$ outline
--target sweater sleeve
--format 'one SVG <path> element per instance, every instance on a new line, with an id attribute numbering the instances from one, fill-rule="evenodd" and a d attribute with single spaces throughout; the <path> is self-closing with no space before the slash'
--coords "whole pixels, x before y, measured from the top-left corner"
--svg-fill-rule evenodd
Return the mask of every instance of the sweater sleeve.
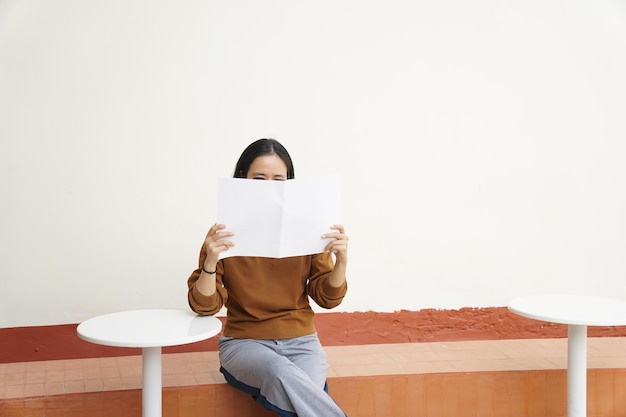
<path id="1" fill-rule="evenodd" d="M 199 258 L 199 265 L 197 269 L 193 271 L 187 281 L 188 287 L 188 302 L 191 309 L 199 315 L 213 315 L 218 313 L 225 303 L 228 295 L 226 290 L 223 285 L 223 261 L 218 262 L 216 276 L 216 292 L 212 295 L 208 296 L 201 293 L 196 287 L 196 283 L 201 275 L 202 267 L 206 258 L 206 248 L 202 245 Z"/>
<path id="2" fill-rule="evenodd" d="M 311 267 L 311 275 L 309 279 L 308 290 L 308 295 L 322 308 L 330 309 L 340 305 L 347 292 L 347 282 L 339 287 L 333 287 L 329 282 L 330 273 L 334 266 L 331 253 L 321 253 L 312 256 Z"/>

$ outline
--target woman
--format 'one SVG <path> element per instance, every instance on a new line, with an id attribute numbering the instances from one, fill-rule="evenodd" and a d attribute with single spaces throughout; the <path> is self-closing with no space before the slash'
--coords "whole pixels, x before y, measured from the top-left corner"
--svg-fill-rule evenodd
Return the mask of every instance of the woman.
<path id="1" fill-rule="evenodd" d="M 313 323 L 314 313 L 309 303 L 309 297 L 323 308 L 333 308 L 340 304 L 347 291 L 346 273 L 348 238 L 342 225 L 333 225 L 334 232 L 322 235 L 321 239 L 331 239 L 323 253 L 285 258 L 233 257 L 218 260 L 221 252 L 226 251 L 235 244 L 236 238 L 232 232 L 225 231 L 226 225 L 216 224 L 210 228 L 200 252 L 199 266 L 188 279 L 188 299 L 192 310 L 201 315 L 214 315 L 225 305 L 228 312 L 223 335 L 219 341 L 220 370 L 231 385 L 252 395 L 258 403 L 284 417 L 345 417 L 344 413 L 326 392 L 326 375 L 328 364 Z M 288 152 L 277 140 L 261 139 L 249 145 L 241 155 L 235 169 L 234 177 L 265 180 L 286 180 L 294 178 L 294 168 Z"/>

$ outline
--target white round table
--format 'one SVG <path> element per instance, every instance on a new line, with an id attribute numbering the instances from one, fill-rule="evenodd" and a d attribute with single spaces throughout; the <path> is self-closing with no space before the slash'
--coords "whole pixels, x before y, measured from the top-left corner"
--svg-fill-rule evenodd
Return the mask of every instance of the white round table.
<path id="1" fill-rule="evenodd" d="M 222 325 L 220 320 L 211 316 L 199 316 L 190 311 L 184 310 L 154 309 L 125 311 L 98 316 L 82 322 L 77 329 L 79 337 L 89 342 L 109 346 L 142 348 L 142 416 L 147 417 L 162 417 L 162 347 L 186 344 L 201 341 L 217 335 L 221 331 Z"/>
<path id="2" fill-rule="evenodd" d="M 508 307 L 513 313 L 526 317 L 537 320 L 568 325 L 567 384 L 567 417 L 581 417 L 586 416 L 587 382 L 587 326 L 617 326 L 626 325 L 626 301 L 607 298 L 575 295 L 533 295 L 518 298 L 511 301 Z"/>

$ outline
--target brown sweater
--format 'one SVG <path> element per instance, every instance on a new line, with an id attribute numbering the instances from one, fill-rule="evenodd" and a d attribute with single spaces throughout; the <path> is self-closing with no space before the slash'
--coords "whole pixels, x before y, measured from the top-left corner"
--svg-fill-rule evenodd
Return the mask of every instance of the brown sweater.
<path id="1" fill-rule="evenodd" d="M 328 279 L 333 267 L 332 255 L 328 253 L 284 258 L 242 257 L 230 257 L 219 261 L 217 265 L 216 284 L 217 292 L 210 296 L 205 296 L 197 290 L 195 284 L 199 277 L 206 257 L 206 250 L 203 245 L 200 255 L 199 266 L 188 279 L 188 299 L 191 309 L 201 315 L 214 315 L 225 305 L 227 310 L 227 318 L 223 334 L 228 337 L 259 339 L 280 339 L 297 337 L 314 333 L 315 329 L 313 322 L 314 313 L 309 303 L 309 296 L 322 308 L 333 308 L 340 304 L 347 291 L 347 283 L 340 287 L 334 287 L 329 284 Z"/>

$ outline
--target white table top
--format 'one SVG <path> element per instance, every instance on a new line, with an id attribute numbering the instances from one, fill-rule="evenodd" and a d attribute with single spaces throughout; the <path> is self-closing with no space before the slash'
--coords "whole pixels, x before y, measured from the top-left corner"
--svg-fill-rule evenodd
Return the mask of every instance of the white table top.
<path id="1" fill-rule="evenodd" d="M 207 339 L 216 335 L 221 331 L 222 325 L 220 320 L 211 316 L 199 316 L 188 310 L 152 309 L 154 310 L 133 310 L 101 315 L 82 322 L 77 329 L 79 337 L 90 342 L 103 345 L 121 347 L 157 347 L 187 344 Z"/>
<path id="2" fill-rule="evenodd" d="M 556 323 L 572 325 L 605 326 L 617 326 L 626 325 L 626 300 L 621 300 L 608 298 L 576 295 L 532 295 L 522 297 L 512 300 L 509 304 L 509 310 L 519 315 L 537 320 Z"/>

